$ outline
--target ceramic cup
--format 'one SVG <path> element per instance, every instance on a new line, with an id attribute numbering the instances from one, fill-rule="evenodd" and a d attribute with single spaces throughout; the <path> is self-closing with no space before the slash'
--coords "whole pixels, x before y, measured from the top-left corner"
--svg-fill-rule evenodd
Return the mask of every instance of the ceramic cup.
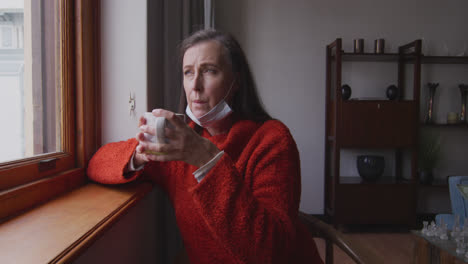
<path id="1" fill-rule="evenodd" d="M 165 126 L 166 128 L 168 122 L 167 121 L 164 117 L 158 117 L 154 116 L 151 112 L 147 112 L 143 114 L 145 118 L 147 126 L 152 127 L 154 127 L 156 131 L 156 135 L 152 135 L 147 133 L 144 133 L 145 137 L 146 140 L 155 143 L 167 143 L 167 139 L 165 137 Z"/>
<path id="2" fill-rule="evenodd" d="M 171 128 L 172 124 L 163 117 L 158 117 L 154 116 L 151 112 L 145 112 L 143 116 L 146 120 L 147 127 L 148 126 L 154 127 L 156 131 L 156 135 L 152 135 L 147 133 L 144 133 L 145 139 L 147 141 L 155 143 L 164 144 L 169 143 L 169 141 L 165 136 L 165 129 L 166 127 Z M 156 155 L 164 155 L 165 153 L 158 152 L 154 152 L 149 150 L 145 152 Z M 183 114 L 176 114 L 177 117 L 181 119 L 185 122 L 185 115 Z"/>

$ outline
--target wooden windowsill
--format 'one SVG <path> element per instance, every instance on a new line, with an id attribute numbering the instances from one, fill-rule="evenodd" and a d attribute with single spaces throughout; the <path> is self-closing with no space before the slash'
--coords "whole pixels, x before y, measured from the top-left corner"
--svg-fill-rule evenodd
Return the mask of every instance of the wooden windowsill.
<path id="1" fill-rule="evenodd" d="M 93 183 L 89 183 L 31 210 L 0 224 L 0 263 L 68 263 L 75 259 L 95 241 L 138 201 L 152 190 L 152 183 L 140 181 L 134 183 L 117 186 L 105 186 Z"/>

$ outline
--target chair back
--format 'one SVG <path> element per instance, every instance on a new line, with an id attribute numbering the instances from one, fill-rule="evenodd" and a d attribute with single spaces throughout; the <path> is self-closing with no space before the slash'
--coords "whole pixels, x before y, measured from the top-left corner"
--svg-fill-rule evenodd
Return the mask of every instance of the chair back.
<path id="1" fill-rule="evenodd" d="M 356 241 L 352 241 L 350 238 L 346 238 L 344 234 L 334 228 L 330 225 L 309 214 L 303 212 L 299 212 L 299 217 L 309 230 L 312 236 L 326 240 L 325 241 L 325 264 L 330 264 L 334 263 L 334 256 L 333 249 L 335 244 L 338 247 L 357 264 L 372 264 L 383 263 L 382 259 L 367 247 Z"/>
<path id="2" fill-rule="evenodd" d="M 460 217 L 460 224 L 462 224 L 465 218 L 468 217 L 468 202 L 464 197 L 460 191 L 457 186 L 459 184 L 468 185 L 468 176 L 449 176 L 448 179 L 449 190 L 452 210 L 452 214 L 461 216 Z"/>

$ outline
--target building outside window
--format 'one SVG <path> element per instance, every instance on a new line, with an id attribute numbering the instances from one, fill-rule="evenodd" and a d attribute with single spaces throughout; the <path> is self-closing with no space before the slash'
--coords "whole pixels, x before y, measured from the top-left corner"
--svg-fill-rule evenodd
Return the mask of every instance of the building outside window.
<path id="1" fill-rule="evenodd" d="M 60 121 L 60 92 L 58 78 L 59 70 L 56 62 L 58 47 L 56 39 L 58 26 L 55 22 L 56 16 L 56 2 L 52 0 L 0 0 L 0 122 L 3 127 L 0 138 L 0 163 L 31 157 L 36 155 L 60 151 Z"/>

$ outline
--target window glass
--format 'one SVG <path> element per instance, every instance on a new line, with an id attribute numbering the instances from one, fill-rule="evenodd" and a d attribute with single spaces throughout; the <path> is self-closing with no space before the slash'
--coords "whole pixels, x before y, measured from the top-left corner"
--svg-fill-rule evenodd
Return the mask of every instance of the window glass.
<path id="1" fill-rule="evenodd" d="M 60 128 L 60 95 L 59 79 L 60 70 L 58 60 L 58 33 L 59 26 L 56 22 L 58 15 L 55 0 L 0 0 L 0 121 L 2 127 L 0 134 L 0 163 L 31 157 L 41 154 L 61 151 Z"/>

